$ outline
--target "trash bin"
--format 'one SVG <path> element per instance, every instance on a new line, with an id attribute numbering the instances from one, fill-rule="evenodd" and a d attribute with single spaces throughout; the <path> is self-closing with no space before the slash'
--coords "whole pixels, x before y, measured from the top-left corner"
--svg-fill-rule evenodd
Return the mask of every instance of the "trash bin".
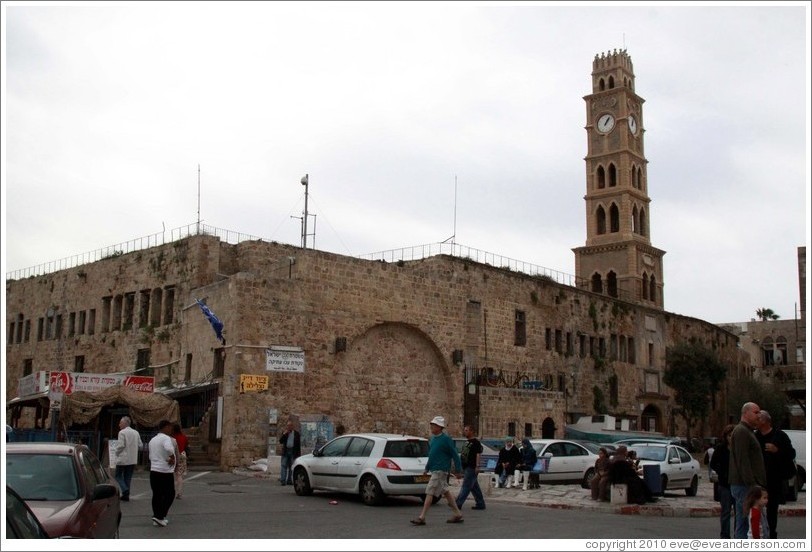
<path id="1" fill-rule="evenodd" d="M 643 465 L 643 478 L 645 483 L 653 495 L 662 495 L 664 491 L 661 484 L 661 476 L 660 467 L 657 463 L 652 465 Z"/>

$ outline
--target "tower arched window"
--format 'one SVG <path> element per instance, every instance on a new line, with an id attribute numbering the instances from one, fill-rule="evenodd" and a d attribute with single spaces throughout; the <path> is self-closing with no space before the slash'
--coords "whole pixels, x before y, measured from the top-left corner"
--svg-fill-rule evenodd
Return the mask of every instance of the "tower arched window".
<path id="1" fill-rule="evenodd" d="M 632 211 L 631 219 L 632 233 L 639 233 L 639 229 L 638 210 L 636 205 L 634 205 Z"/>
<path id="2" fill-rule="evenodd" d="M 645 209 L 641 207 L 639 217 L 639 231 L 640 235 L 644 236 L 648 236 L 647 225 L 647 221 Z"/>
<path id="3" fill-rule="evenodd" d="M 643 272 L 642 277 L 642 299 L 644 300 L 648 300 L 648 276 L 646 272 Z"/>
<path id="4" fill-rule="evenodd" d="M 651 301 L 656 303 L 656 280 L 653 274 L 652 274 L 650 278 L 649 289 L 649 298 Z"/>
<path id="5" fill-rule="evenodd" d="M 596 213 L 596 219 L 597 231 L 598 235 L 606 233 L 606 215 L 604 210 L 602 206 L 598 206 Z"/>
<path id="6" fill-rule="evenodd" d="M 607 275 L 607 293 L 612 297 L 618 297 L 617 280 L 617 276 L 614 271 L 610 271 Z"/>
<path id="7" fill-rule="evenodd" d="M 619 210 L 616 204 L 613 203 L 610 207 L 610 232 L 619 232 Z"/>
<path id="8" fill-rule="evenodd" d="M 610 75 L 608 79 L 608 85 L 609 89 L 613 89 L 615 86 L 614 77 Z"/>
<path id="9" fill-rule="evenodd" d="M 605 90 L 605 82 L 603 78 L 600 78 L 599 81 L 599 90 L 601 91 Z"/>
<path id="10" fill-rule="evenodd" d="M 615 187 L 617 184 L 617 170 L 614 164 L 610 164 L 609 167 L 609 187 Z"/>
<path id="11" fill-rule="evenodd" d="M 601 275 L 596 272 L 591 279 L 591 291 L 597 293 L 602 293 L 603 288 Z"/>
<path id="12" fill-rule="evenodd" d="M 636 177 L 637 175 L 637 188 L 642 190 L 643 184 L 642 168 L 638 167 Z"/>
<path id="13" fill-rule="evenodd" d="M 605 170 L 603 166 L 599 166 L 597 170 L 596 176 L 597 180 L 597 189 L 601 189 L 605 188 L 606 184 L 606 177 Z"/>

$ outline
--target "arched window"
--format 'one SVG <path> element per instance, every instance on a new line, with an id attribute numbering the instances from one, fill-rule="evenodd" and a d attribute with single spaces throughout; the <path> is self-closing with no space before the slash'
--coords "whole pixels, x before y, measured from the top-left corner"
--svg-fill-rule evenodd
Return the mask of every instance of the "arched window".
<path id="1" fill-rule="evenodd" d="M 610 232 L 619 232 L 619 210 L 616 204 L 613 203 L 610 207 Z"/>
<path id="2" fill-rule="evenodd" d="M 656 280 L 653 274 L 652 274 L 650 278 L 649 294 L 649 298 L 651 301 L 656 303 Z"/>
<path id="3" fill-rule="evenodd" d="M 606 234 L 606 215 L 604 210 L 602 206 L 599 206 L 596 213 L 597 233 L 600 234 Z"/>
<path id="4" fill-rule="evenodd" d="M 615 86 L 614 80 L 613 76 L 610 75 L 608 81 L 608 85 L 609 89 L 613 89 Z"/>
<path id="5" fill-rule="evenodd" d="M 777 365 L 787 365 L 787 340 L 782 336 L 776 337 L 775 363 Z"/>
<path id="6" fill-rule="evenodd" d="M 645 209 L 641 207 L 639 217 L 639 231 L 640 235 L 644 236 L 648 236 L 647 227 L 647 221 L 646 216 Z"/>
<path id="7" fill-rule="evenodd" d="M 597 189 L 601 189 L 605 188 L 606 182 L 606 177 L 604 168 L 600 165 L 597 170 Z"/>
<path id="8" fill-rule="evenodd" d="M 636 205 L 633 206 L 631 220 L 632 232 L 635 233 L 639 233 L 638 218 L 638 210 Z"/>
<path id="9" fill-rule="evenodd" d="M 592 285 L 592 292 L 602 293 L 603 288 L 602 283 L 602 279 L 600 274 L 596 272 L 592 277 L 591 281 Z"/>
<path id="10" fill-rule="evenodd" d="M 618 297 L 617 280 L 617 276 L 614 271 L 610 271 L 607 275 L 607 293 L 612 297 Z"/>
<path id="11" fill-rule="evenodd" d="M 637 188 L 642 190 L 643 186 L 643 181 L 642 168 L 638 168 L 637 171 Z"/>
<path id="12" fill-rule="evenodd" d="M 609 165 L 609 187 L 615 187 L 617 184 L 617 171 L 615 166 L 613 163 Z"/>
<path id="13" fill-rule="evenodd" d="M 605 82 L 603 78 L 599 79 L 599 90 L 603 91 L 604 89 L 605 91 Z"/>
<path id="14" fill-rule="evenodd" d="M 646 272 L 643 272 L 642 279 L 642 299 L 644 300 L 648 300 L 648 276 Z"/>
<path id="15" fill-rule="evenodd" d="M 769 337 L 765 337 L 762 341 L 761 348 L 762 346 L 764 365 L 767 366 L 771 366 L 775 364 L 775 350 L 773 346 L 773 340 Z"/>

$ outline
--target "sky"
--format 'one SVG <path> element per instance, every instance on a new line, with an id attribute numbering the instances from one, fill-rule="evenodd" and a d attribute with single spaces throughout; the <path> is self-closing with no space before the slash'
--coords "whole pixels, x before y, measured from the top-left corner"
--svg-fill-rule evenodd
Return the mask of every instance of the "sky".
<path id="1" fill-rule="evenodd" d="M 643 105 L 651 245 L 664 250 L 665 310 L 717 323 L 751 320 L 763 306 L 790 320 L 799 300 L 797 248 L 808 244 L 810 233 L 810 3 L 653 3 L 232 2 L 42 3 L 3 2 L 2 252 L 3 274 L 197 223 L 299 246 L 305 187 L 299 181 L 308 174 L 309 233 L 315 228 L 315 248 L 350 256 L 448 241 L 574 275 L 574 249 L 586 241 L 586 104 L 594 55 L 625 48 L 631 57 Z"/>

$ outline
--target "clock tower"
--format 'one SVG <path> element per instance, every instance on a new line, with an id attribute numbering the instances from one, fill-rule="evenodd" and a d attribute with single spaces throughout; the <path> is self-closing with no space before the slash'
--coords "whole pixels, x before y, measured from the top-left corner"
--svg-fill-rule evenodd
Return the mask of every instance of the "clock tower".
<path id="1" fill-rule="evenodd" d="M 585 246 L 574 248 L 578 286 L 604 295 L 663 309 L 663 251 L 652 246 L 650 240 L 650 199 L 648 195 L 647 162 L 644 156 L 643 99 L 636 94 L 632 60 L 624 49 L 595 56 L 592 73 L 592 93 L 585 96 L 588 149 L 586 158 L 586 203 L 587 237 Z"/>

